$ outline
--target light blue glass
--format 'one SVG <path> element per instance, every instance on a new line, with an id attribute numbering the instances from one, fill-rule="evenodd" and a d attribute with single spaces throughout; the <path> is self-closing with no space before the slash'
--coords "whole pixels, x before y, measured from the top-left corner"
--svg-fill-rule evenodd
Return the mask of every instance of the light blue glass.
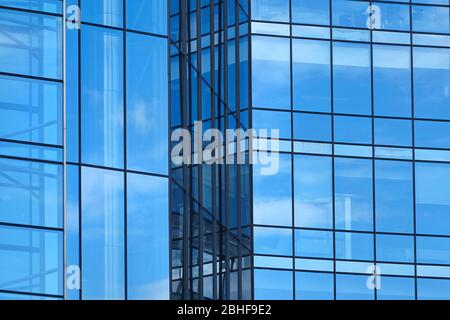
<path id="1" fill-rule="evenodd" d="M 450 58 L 450 49 L 428 48 L 415 47 L 413 52 L 414 66 L 414 89 L 415 111 L 415 116 L 419 118 L 442 119 L 450 119 L 450 111 L 448 107 L 450 103 L 450 66 L 448 62 Z"/>
<path id="2" fill-rule="evenodd" d="M 59 295 L 63 295 L 63 234 L 59 231 L 47 231 L 35 229 L 19 228 L 0 226 L 0 290 L 5 290 L 32 293 Z"/>
<path id="3" fill-rule="evenodd" d="M 418 278 L 417 282 L 418 300 L 450 300 L 450 280 L 446 279 L 424 279 Z"/>
<path id="4" fill-rule="evenodd" d="M 450 164 L 432 163 L 418 163 L 416 165 L 416 206 L 417 228 L 417 233 L 422 234 L 450 235 L 450 200 L 449 196 L 450 192 L 450 168 Z"/>
<path id="5" fill-rule="evenodd" d="M 333 177 L 332 174 L 332 159 L 328 157 L 310 156 L 303 155 L 294 157 L 294 188 L 295 226 L 299 227 L 320 228 L 333 228 L 333 207 L 332 184 Z"/>
<path id="6" fill-rule="evenodd" d="M 414 278 L 394 277 L 382 276 L 380 279 L 381 289 L 377 291 L 377 300 L 415 300 L 415 282 Z"/>
<path id="7" fill-rule="evenodd" d="M 82 155 L 82 161 L 89 164 L 119 168 L 123 167 L 123 142 L 124 138 L 123 125 L 123 37 L 122 32 L 85 25 L 82 29 L 82 68 L 81 72 L 82 80 Z"/>
<path id="8" fill-rule="evenodd" d="M 326 258 L 333 259 L 333 233 L 328 231 L 302 230 L 295 230 L 295 246 L 296 256 L 302 257 L 315 258 Z"/>
<path id="9" fill-rule="evenodd" d="M 300 272 L 296 272 L 295 276 L 296 278 L 296 300 L 330 300 L 334 299 L 334 278 L 333 274 L 327 273 Z"/>
<path id="10" fill-rule="evenodd" d="M 417 250 L 417 262 L 427 264 L 443 264 L 450 265 L 450 238 L 442 237 L 422 237 L 418 236 L 416 240 Z"/>
<path id="11" fill-rule="evenodd" d="M 292 57 L 293 61 L 293 93 L 294 109 L 298 110 L 309 111 L 329 112 L 331 109 L 331 70 L 330 63 L 331 59 L 330 45 L 329 41 L 306 40 L 300 39 L 293 39 Z"/>
<path id="12" fill-rule="evenodd" d="M 270 111 L 254 109 L 252 113 L 253 129 L 258 130 L 267 130 L 268 136 L 271 136 L 271 130 L 279 130 L 279 138 L 286 139 L 291 139 L 291 112 L 284 112 Z"/>
<path id="13" fill-rule="evenodd" d="M 167 13 L 168 0 L 154 0 L 150 1 L 146 0 L 126 0 L 126 19 L 127 29 L 135 30 L 158 34 L 165 35 L 167 34 Z"/>
<path id="14" fill-rule="evenodd" d="M 334 116 L 334 141 L 336 142 L 347 143 L 372 144 L 372 119 L 367 117 L 343 116 Z"/>
<path id="15" fill-rule="evenodd" d="M 408 233 L 413 233 L 414 221 L 414 212 L 413 207 L 414 203 L 413 196 L 413 167 L 411 162 L 390 161 L 376 160 L 375 165 L 375 182 L 376 206 L 376 225 L 377 231 L 385 232 Z"/>
<path id="16" fill-rule="evenodd" d="M 448 8 L 444 7 L 430 6 L 422 6 L 414 5 L 412 7 L 413 31 L 416 32 L 444 33 L 449 33 L 450 29 Z"/>
<path id="17" fill-rule="evenodd" d="M 384 116 L 392 116 L 407 117 L 411 116 L 411 67 L 410 48 L 397 46 L 385 45 L 373 45 L 373 51 L 374 109 L 375 115 Z"/>
<path id="18" fill-rule="evenodd" d="M 128 299 L 146 300 L 151 299 L 169 299 L 169 253 L 168 182 L 166 178 L 129 174 L 127 181 L 127 218 L 128 236 L 127 240 L 128 278 Z"/>
<path id="19" fill-rule="evenodd" d="M 87 22 L 109 26 L 116 27 L 123 27 L 123 6 L 124 0 L 97 0 L 95 1 L 83 1 L 81 6 L 82 14 L 82 20 Z"/>
<path id="20" fill-rule="evenodd" d="M 292 229 L 278 228 L 256 227 L 254 229 L 254 248 L 255 254 L 266 254 L 277 255 L 292 256 Z"/>
<path id="21" fill-rule="evenodd" d="M 351 275 L 338 274 L 336 277 L 336 300 L 373 300 L 375 297 L 375 291 L 368 288 L 367 283 L 369 275 Z"/>
<path id="22" fill-rule="evenodd" d="M 123 173 L 83 167 L 82 172 L 82 268 L 83 275 L 82 280 L 82 298 L 89 300 L 112 300 L 124 298 L 125 290 L 124 229 L 124 182 Z"/>
<path id="23" fill-rule="evenodd" d="M 293 299 L 293 277 L 292 272 L 288 271 L 267 270 L 259 269 L 255 269 L 254 274 L 254 298 L 257 300 L 289 300 Z"/>
<path id="24" fill-rule="evenodd" d="M 294 23 L 310 24 L 321 25 L 329 25 L 330 15 L 330 1 L 326 0 L 292 0 L 292 19 Z"/>
<path id="25" fill-rule="evenodd" d="M 30 142 L 34 142 L 57 145 L 62 144 L 62 84 L 54 82 L 34 80 L 23 78 L 0 76 L 0 138 Z"/>
<path id="26" fill-rule="evenodd" d="M 2 21 L 2 29 L 9 32 L 0 34 L 0 71 L 4 72 L 57 79 L 62 79 L 62 20 L 60 17 L 0 9 L 0 21 Z"/>
<path id="27" fill-rule="evenodd" d="M 392 119 L 384 119 L 376 118 L 374 121 L 375 145 L 396 146 L 412 146 L 412 121 L 408 120 Z"/>
<path id="28" fill-rule="evenodd" d="M 409 5 L 405 4 L 391 4 L 378 2 L 371 5 L 378 7 L 380 11 L 380 25 L 375 24 L 372 26 L 376 29 L 389 30 L 410 31 L 410 14 Z"/>
<path id="29" fill-rule="evenodd" d="M 377 261 L 390 262 L 395 262 L 414 263 L 414 238 L 411 236 L 389 235 L 381 234 L 376 235 Z"/>
<path id="30" fill-rule="evenodd" d="M 127 107 L 127 163 L 128 169 L 162 174 L 168 174 L 168 117 L 167 40 L 163 38 L 152 37 L 138 34 L 127 33 Z"/>
<path id="31" fill-rule="evenodd" d="M 366 44 L 347 43 L 339 42 L 334 42 L 333 44 L 334 100 L 334 111 L 337 113 L 344 113 L 368 115 L 372 115 L 371 86 L 371 59 L 370 46 Z"/>
<path id="32" fill-rule="evenodd" d="M 33 0 L 15 0 L 13 1 L 5 1 L 3 5 L 16 8 L 23 9 L 46 12 L 49 13 L 57 13 L 62 14 L 62 4 L 63 4 L 61 0 L 37 0 L 39 1 Z"/>
<path id="33" fill-rule="evenodd" d="M 290 76 L 286 76 L 290 74 L 290 44 L 289 39 L 272 37 L 252 36 L 252 77 L 253 106 L 258 107 L 274 108 L 279 109 L 290 109 Z"/>
<path id="34" fill-rule="evenodd" d="M 340 232 L 336 232 L 336 258 L 344 260 L 373 260 L 374 254 L 374 248 L 373 250 L 374 243 L 372 234 L 358 233 Z"/>
<path id="35" fill-rule="evenodd" d="M 450 149 L 450 122 L 428 121 L 414 121 L 415 129 L 415 147 L 432 148 L 441 148 Z"/>
<path id="36" fill-rule="evenodd" d="M 341 0 L 333 0 L 333 25 L 336 26 L 349 27 L 364 28 L 368 28 L 368 21 L 370 10 L 368 1 Z"/>
<path id="37" fill-rule="evenodd" d="M 335 158 L 335 197 L 336 219 L 336 228 L 348 230 L 373 231 L 373 202 L 372 169 L 372 161 L 364 159 L 339 158 Z"/>
<path id="38" fill-rule="evenodd" d="M 268 166 L 259 163 L 254 165 L 253 182 L 253 207 L 254 223 L 259 224 L 283 226 L 288 226 L 292 225 L 292 209 L 291 160 L 291 155 L 279 154 L 279 171 L 274 175 L 265 175 L 261 174 L 261 169 Z"/>
<path id="39" fill-rule="evenodd" d="M 63 180 L 62 167 L 58 165 L 34 162 L 4 159 L 0 159 L 0 222 L 57 228 L 61 228 L 63 224 Z"/>
<path id="40" fill-rule="evenodd" d="M 255 20 L 276 21 L 281 22 L 289 22 L 289 0 L 251 0 L 252 15 L 252 19 Z"/>
<path id="41" fill-rule="evenodd" d="M 332 124 L 332 120 L 330 115 L 314 114 L 298 113 L 294 113 L 294 139 L 299 140 L 322 141 L 327 142 L 331 142 L 332 138 L 332 134 L 331 130 Z"/>

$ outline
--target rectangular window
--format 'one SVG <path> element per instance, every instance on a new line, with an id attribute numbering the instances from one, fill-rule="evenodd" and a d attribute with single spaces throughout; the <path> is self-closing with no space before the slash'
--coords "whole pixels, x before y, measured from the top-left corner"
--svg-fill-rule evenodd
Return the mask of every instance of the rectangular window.
<path id="1" fill-rule="evenodd" d="M 415 32 L 445 33 L 449 33 L 450 29 L 449 18 L 449 7 L 425 6 L 414 5 L 412 8 L 413 30 Z M 448 5 L 448 3 L 445 4 Z"/>
<path id="2" fill-rule="evenodd" d="M 332 159 L 328 157 L 311 156 L 302 155 L 294 157 L 294 181 L 295 227 L 325 228 L 333 228 L 333 223 L 332 169 Z"/>
<path id="3" fill-rule="evenodd" d="M 0 71 L 5 72 L 56 79 L 62 79 L 62 19 L 59 17 L 50 16 L 42 14 L 30 13 L 0 9 L 0 21 L 2 21 L 2 32 L 0 35 Z"/>
<path id="4" fill-rule="evenodd" d="M 328 231 L 301 230 L 295 230 L 295 246 L 296 256 L 310 258 L 324 258 L 333 259 L 333 233 Z"/>
<path id="5" fill-rule="evenodd" d="M 330 15 L 330 0 L 292 0 L 292 19 L 294 23 L 308 24 L 319 25 L 329 25 Z"/>
<path id="6" fill-rule="evenodd" d="M 82 171 L 82 266 L 83 273 L 82 286 L 83 299 L 92 300 L 112 300 L 123 299 L 125 294 L 124 255 L 124 184 L 123 173 L 89 168 L 84 167 Z"/>
<path id="7" fill-rule="evenodd" d="M 145 300 L 152 299 L 169 300 L 169 249 L 168 200 L 168 182 L 166 178 L 129 174 L 127 181 L 127 216 L 128 238 L 127 244 L 128 248 L 128 298 L 133 299 Z"/>
<path id="8" fill-rule="evenodd" d="M 334 300 L 334 278 L 333 274 L 327 273 L 300 272 L 295 273 L 296 285 L 296 300 Z"/>
<path id="9" fill-rule="evenodd" d="M 330 65 L 331 61 L 330 43 L 326 41 L 307 40 L 293 39 L 293 89 L 294 109 L 298 110 L 307 111 L 330 112 L 331 108 L 331 69 Z"/>
<path id="10" fill-rule="evenodd" d="M 127 33 L 127 98 L 127 163 L 128 169 L 161 174 L 168 174 L 168 100 L 167 39 L 131 33 Z"/>
<path id="11" fill-rule="evenodd" d="M 119 31 L 85 25 L 82 29 L 82 89 L 82 161 L 89 164 L 119 168 L 123 168 L 123 142 L 124 138 L 123 119 L 123 33 Z"/>
<path id="12" fill-rule="evenodd" d="M 336 228 L 340 229 L 350 230 L 373 231 L 373 200 L 372 161 L 364 159 L 339 158 L 335 158 L 335 197 L 336 219 Z"/>
<path id="13" fill-rule="evenodd" d="M 255 287 L 254 290 L 255 300 L 289 300 L 293 299 L 293 277 L 292 272 L 288 271 L 267 270 L 257 269 L 254 272 L 254 283 Z"/>
<path id="14" fill-rule="evenodd" d="M 386 232 L 409 233 L 413 233 L 414 219 L 413 202 L 413 168 L 411 162 L 388 161 L 380 160 L 376 160 L 375 165 L 376 223 L 377 231 Z"/>
<path id="15" fill-rule="evenodd" d="M 334 111 L 337 113 L 360 114 L 367 115 L 372 115 L 371 84 L 371 59 L 370 46 L 366 44 L 345 43 L 341 42 L 334 42 L 333 46 L 334 100 Z"/>
<path id="16" fill-rule="evenodd" d="M 341 232 L 337 232 L 335 236 L 336 238 L 336 259 L 349 260 L 365 260 L 369 261 L 374 259 L 374 243 L 372 234 L 359 233 Z"/>
<path id="17" fill-rule="evenodd" d="M 168 0 L 154 0 L 150 1 L 146 0 L 126 0 L 126 21 L 128 29 L 164 35 L 167 35 L 167 12 Z"/>
<path id="18" fill-rule="evenodd" d="M 115 27 L 119 27 L 119 28 L 123 26 L 123 6 L 124 0 L 97 0 L 95 1 L 83 1 L 82 6 L 82 17 L 83 21 L 98 24 Z"/>
<path id="19" fill-rule="evenodd" d="M 280 228 L 254 227 L 254 248 L 255 254 L 267 254 L 271 255 L 292 256 L 292 229 Z"/>

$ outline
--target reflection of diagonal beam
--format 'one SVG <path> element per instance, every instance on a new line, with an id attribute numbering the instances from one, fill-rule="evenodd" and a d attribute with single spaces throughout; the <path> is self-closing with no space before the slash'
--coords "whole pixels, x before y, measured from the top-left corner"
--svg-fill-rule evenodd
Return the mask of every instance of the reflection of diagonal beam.
<path id="1" fill-rule="evenodd" d="M 8 286 L 8 289 L 20 289 L 20 287 L 12 288 L 11 287 L 11 286 L 22 283 L 20 282 L 30 281 L 36 278 L 42 277 L 53 273 L 58 273 L 58 268 L 54 268 L 41 273 L 36 274 L 27 276 L 27 277 L 16 279 L 8 282 L 2 283 L 0 284 L 0 288 L 6 289 Z M 24 289 L 29 288 L 29 286 L 25 286 L 27 287 L 23 287 Z"/>
<path id="2" fill-rule="evenodd" d="M 14 132 L 1 136 L 0 137 L 0 138 L 5 139 L 11 138 L 18 135 L 26 133 L 30 133 L 33 131 L 45 128 L 46 127 L 56 124 L 58 124 L 58 121 L 56 120 L 52 120 L 54 121 L 49 121 L 45 123 L 35 126 L 22 130 Z"/>
<path id="3" fill-rule="evenodd" d="M 14 184 L 14 187 L 16 187 L 24 189 L 29 191 L 34 197 L 39 198 L 39 195 L 31 189 L 33 188 L 29 186 L 24 184 L 17 180 L 5 173 L 0 171 L 0 175 L 6 179 Z"/>

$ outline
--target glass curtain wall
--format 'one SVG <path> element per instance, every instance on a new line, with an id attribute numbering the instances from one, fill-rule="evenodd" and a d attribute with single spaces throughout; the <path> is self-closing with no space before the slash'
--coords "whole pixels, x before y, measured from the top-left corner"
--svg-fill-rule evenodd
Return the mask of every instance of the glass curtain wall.
<path id="1" fill-rule="evenodd" d="M 253 0 L 251 9 L 252 55 L 252 110 L 253 127 L 265 126 L 264 121 L 274 122 L 281 128 L 280 159 L 280 173 L 271 177 L 260 176 L 257 166 L 253 171 L 255 299 L 450 299 L 450 264 L 447 258 L 450 233 L 450 203 L 448 199 L 450 167 L 449 121 L 450 55 L 449 2 L 445 0 L 383 1 L 321 0 Z"/>
<path id="2" fill-rule="evenodd" d="M 166 0 L 101 0 L 97 1 L 81 0 L 70 0 L 67 4 L 81 7 L 81 28 L 67 31 L 67 193 L 67 266 L 81 267 L 81 286 L 67 289 L 67 299 L 169 299 L 169 246 L 168 127 L 168 8 Z"/>
<path id="3" fill-rule="evenodd" d="M 63 209 L 63 66 L 63 44 L 62 1 L 9 1 L 0 3 L 0 299 L 53 300 L 62 299 L 64 278 L 63 267 L 63 240 L 64 232 Z"/>
<path id="4" fill-rule="evenodd" d="M 252 298 L 251 281 L 252 277 L 251 260 L 250 165 L 224 164 L 171 165 L 171 213 L 172 299 L 248 299 Z M 173 131 L 183 128 L 194 134 L 195 122 L 202 124 L 200 136 L 211 128 L 217 128 L 225 135 L 225 129 L 247 129 L 249 121 L 249 62 L 248 5 L 247 1 L 226 0 L 220 1 L 189 0 L 185 1 L 171 0 L 170 4 L 171 10 L 171 61 L 171 127 Z M 204 140 L 201 147 L 206 147 L 211 141 Z"/>

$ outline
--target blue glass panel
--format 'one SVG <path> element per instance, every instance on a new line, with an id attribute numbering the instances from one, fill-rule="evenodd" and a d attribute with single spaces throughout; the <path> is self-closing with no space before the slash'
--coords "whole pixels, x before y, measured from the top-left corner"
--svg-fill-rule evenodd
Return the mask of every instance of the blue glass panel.
<path id="1" fill-rule="evenodd" d="M 332 138 L 332 134 L 331 129 L 332 125 L 331 116 L 328 115 L 314 114 L 294 113 L 294 139 L 299 140 L 322 141 L 327 142 L 331 142 Z"/>
<path id="2" fill-rule="evenodd" d="M 59 83 L 21 78 L 0 76 L 0 138 L 7 139 L 58 145 L 62 144 L 62 85 Z"/>
<path id="3" fill-rule="evenodd" d="M 294 197 L 295 215 L 295 226 L 299 227 L 322 228 L 332 228 L 333 224 L 333 207 L 332 184 L 333 177 L 332 174 L 332 159 L 328 157 L 302 156 L 296 156 L 294 166 L 294 189 L 295 193 Z"/>
<path id="4" fill-rule="evenodd" d="M 415 121 L 415 147 L 432 148 L 443 148 L 450 149 L 450 122 L 442 122 L 420 121 Z"/>
<path id="5" fill-rule="evenodd" d="M 336 258 L 346 260 L 373 260 L 374 255 L 374 251 L 373 247 L 374 243 L 372 234 L 355 233 L 343 232 L 336 232 Z"/>
<path id="6" fill-rule="evenodd" d="M 62 227 L 62 223 L 63 219 L 62 215 L 63 209 L 62 205 L 63 201 L 62 168 L 57 165 L 15 160 L 0 159 L 0 221 L 10 223 L 50 227 Z"/>
<path id="7" fill-rule="evenodd" d="M 168 0 L 154 0 L 150 1 L 146 0 L 126 0 L 126 15 L 127 13 L 126 21 L 128 29 L 141 31 L 165 35 L 167 34 L 167 12 Z"/>
<path id="8" fill-rule="evenodd" d="M 450 280 L 428 279 L 420 279 L 420 277 L 417 281 L 418 299 L 421 300 L 450 300 Z"/>
<path id="9" fill-rule="evenodd" d="M 336 277 L 336 299 L 341 300 L 373 300 L 375 291 L 368 288 L 367 283 L 369 279 L 369 275 L 365 276 L 347 275 L 338 274 Z"/>
<path id="10" fill-rule="evenodd" d="M 412 233 L 414 224 L 413 203 L 413 170 L 412 163 L 408 162 L 388 161 L 377 160 L 375 164 L 376 212 L 376 223 L 377 231 L 387 232 L 408 233 Z"/>
<path id="11" fill-rule="evenodd" d="M 123 167 L 123 64 L 123 34 L 118 31 L 89 26 L 83 26 L 82 31 L 82 121 L 82 162 L 96 165 L 114 167 Z"/>
<path id="12" fill-rule="evenodd" d="M 254 227 L 254 250 L 256 254 L 266 254 L 279 255 L 292 256 L 292 230 L 288 229 L 280 228 L 272 228 Z"/>
<path id="13" fill-rule="evenodd" d="M 330 15 L 330 2 L 327 0 L 292 0 L 292 19 L 294 23 L 311 24 L 329 25 Z"/>
<path id="14" fill-rule="evenodd" d="M 112 299 L 123 299 L 125 291 L 124 258 L 124 198 L 123 173 L 89 168 L 82 168 L 82 269 L 83 273 L 82 286 L 83 299 L 93 300 Z"/>
<path id="15" fill-rule="evenodd" d="M 4 1 L 2 5 L 15 8 L 31 10 L 52 13 L 62 13 L 62 6 L 63 2 L 60 0 L 16 0 L 12 1 Z"/>
<path id="16" fill-rule="evenodd" d="M 334 94 L 334 111 L 338 113 L 344 113 L 370 115 L 372 112 L 371 89 L 371 59 L 370 46 L 365 44 L 357 44 L 351 43 L 335 42 L 333 45 Z"/>
<path id="17" fill-rule="evenodd" d="M 427 264 L 446 264 L 450 265 L 450 238 L 440 237 L 417 237 L 416 241 L 417 249 L 417 262 Z"/>
<path id="18" fill-rule="evenodd" d="M 450 110 L 448 107 L 450 103 L 450 96 L 449 92 L 450 84 L 450 49 L 428 48 L 415 47 L 413 55 L 414 63 L 414 88 L 415 110 L 415 116 L 420 118 L 441 119 L 450 119 Z"/>
<path id="19" fill-rule="evenodd" d="M 129 174 L 127 181 L 127 196 L 128 258 L 128 298 L 133 299 L 169 299 L 169 259 L 168 192 L 168 182 L 166 178 Z"/>
<path id="20" fill-rule="evenodd" d="M 336 227 L 339 229 L 352 230 L 373 231 L 373 212 L 372 161 L 363 159 L 353 159 L 335 158 L 335 194 L 336 216 Z"/>
<path id="21" fill-rule="evenodd" d="M 251 0 L 252 16 L 252 20 L 262 20 L 270 21 L 289 22 L 289 0 Z"/>
<path id="22" fill-rule="evenodd" d="M 267 107 L 281 109 L 290 109 L 290 77 L 285 75 L 290 75 L 290 44 L 289 39 L 270 37 L 253 36 L 252 41 L 252 61 L 253 105 L 256 107 Z M 266 49 L 271 47 L 271 51 Z"/>
<path id="23" fill-rule="evenodd" d="M 411 236 L 405 236 L 389 235 L 379 234 L 376 236 L 377 256 L 377 260 L 385 262 L 397 262 L 414 263 L 414 238 Z"/>
<path id="24" fill-rule="evenodd" d="M 379 145 L 394 146 L 412 146 L 412 123 L 410 120 L 390 119 L 382 119 L 376 118 L 374 122 L 375 128 L 374 127 L 375 137 L 375 144 Z"/>
<path id="25" fill-rule="evenodd" d="M 296 300 L 332 300 L 334 297 L 334 278 L 333 274 L 323 273 L 301 272 L 297 272 L 295 276 L 296 276 Z"/>
<path id="26" fill-rule="evenodd" d="M 168 117 L 167 40 L 163 38 L 151 37 L 139 34 L 127 33 L 127 163 L 128 169 L 163 174 L 168 174 Z"/>
<path id="27" fill-rule="evenodd" d="M 372 119 L 367 117 L 338 116 L 335 116 L 334 126 L 334 130 L 335 142 L 349 143 L 368 144 L 372 144 Z"/>
<path id="28" fill-rule="evenodd" d="M 417 233 L 424 234 L 450 235 L 450 199 L 448 195 L 450 194 L 450 165 L 437 163 L 416 163 L 416 199 Z"/>
<path id="29" fill-rule="evenodd" d="M 46 231 L 34 229 L 3 227 L 5 226 L 0 226 L 0 266 L 0 289 L 13 291 L 59 295 L 63 295 L 63 241 L 62 232 L 56 231 Z"/>
<path id="30" fill-rule="evenodd" d="M 123 0 L 98 0 L 94 1 L 82 1 L 82 19 L 87 22 L 110 26 L 117 27 L 123 27 Z"/>
<path id="31" fill-rule="evenodd" d="M 369 2 L 365 1 L 343 0 L 333 0 L 333 25 L 336 26 L 366 28 L 368 27 L 369 9 Z"/>
<path id="32" fill-rule="evenodd" d="M 253 129 L 258 130 L 262 129 L 266 129 L 269 136 L 271 135 L 271 129 L 279 130 L 279 138 L 290 139 L 291 137 L 291 112 L 281 112 L 261 110 L 254 109 L 252 113 Z"/>
<path id="33" fill-rule="evenodd" d="M 58 17 L 14 11 L 0 9 L 0 21 L 2 21 L 2 32 L 0 35 L 0 71 L 5 72 L 59 79 L 63 78 L 62 77 L 62 19 Z"/>
<path id="34" fill-rule="evenodd" d="M 292 272 L 285 271 L 265 270 L 256 269 L 254 272 L 255 296 L 255 300 L 291 300 L 293 297 L 293 277 Z"/>
<path id="35" fill-rule="evenodd" d="M 373 50 L 373 62 L 374 72 L 373 76 L 374 84 L 374 111 L 375 115 L 388 116 L 394 116 L 409 117 L 411 113 L 411 67 L 410 48 L 406 47 L 382 45 L 374 45 Z"/>
<path id="36" fill-rule="evenodd" d="M 292 225 L 292 205 L 291 166 L 291 155 L 279 154 L 279 171 L 274 175 L 262 175 L 260 169 L 267 166 L 259 164 L 254 165 L 253 185 L 254 221 L 255 224 L 260 224 L 284 226 L 288 226 Z"/>
<path id="37" fill-rule="evenodd" d="M 413 278 L 409 278 L 391 277 L 382 276 L 380 282 L 380 289 L 377 290 L 377 300 L 415 300 L 415 282 Z"/>
<path id="38" fill-rule="evenodd" d="M 333 233 L 326 231 L 302 230 L 295 230 L 295 246 L 296 256 L 304 257 L 325 258 L 333 258 Z"/>
<path id="39" fill-rule="evenodd" d="M 448 8 L 444 7 L 430 6 L 416 6 L 412 6 L 413 31 L 416 32 L 446 33 L 448 34 L 450 30 L 449 25 L 449 17 Z"/>
<path id="40" fill-rule="evenodd" d="M 293 39 L 292 57 L 293 61 L 293 97 L 294 109 L 306 111 L 312 111 L 329 112 L 331 109 L 331 87 L 330 46 L 329 42 L 323 41 L 307 40 Z"/>

